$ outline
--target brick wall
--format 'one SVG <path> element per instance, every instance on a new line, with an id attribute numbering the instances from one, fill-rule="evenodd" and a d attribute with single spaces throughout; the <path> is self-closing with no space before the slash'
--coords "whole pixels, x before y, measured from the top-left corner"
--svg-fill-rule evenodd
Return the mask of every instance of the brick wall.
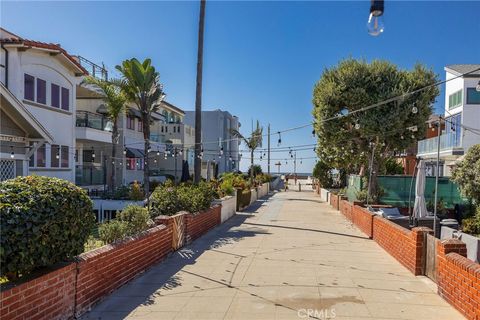
<path id="1" fill-rule="evenodd" d="M 37 276 L 36 278 L 27 280 L 22 283 L 12 287 L 8 285 L 6 288 L 2 288 L 0 306 L 0 317 L 2 320 L 19 319 L 66 319 L 73 316 L 76 265 L 72 263 L 57 268 L 46 273 Z"/>
<path id="2" fill-rule="evenodd" d="M 161 260 L 171 251 L 172 237 L 172 230 L 163 225 L 159 225 L 141 233 L 135 237 L 85 253 L 79 256 L 77 265 L 78 271 L 76 300 L 77 302 L 77 308 L 76 313 L 81 314 L 89 310 L 91 306 L 110 293 L 135 277 L 140 273 Z"/>
<path id="3" fill-rule="evenodd" d="M 336 194 L 332 193 L 330 193 L 330 204 L 334 209 L 339 210 L 340 196 Z"/>
<path id="4" fill-rule="evenodd" d="M 419 227 L 408 230 L 379 216 L 373 216 L 373 239 L 385 250 L 409 270 L 416 275 L 420 275 L 423 274 L 423 249 L 424 233 L 429 232 L 428 228 Z"/>
<path id="5" fill-rule="evenodd" d="M 79 316 L 87 311 L 96 303 L 109 294 L 164 258 L 167 254 L 173 250 L 173 232 L 174 226 L 170 217 L 160 217 L 156 222 L 166 222 L 139 234 L 119 242 L 96 249 L 80 255 L 76 258 L 75 262 L 52 269 L 44 270 L 42 274 L 33 275 L 17 284 L 12 283 L 1 287 L 0 314 L 0 319 L 68 319 Z M 187 240 L 191 241 L 199 237 L 220 223 L 221 219 L 221 206 L 217 205 L 205 211 L 197 214 L 179 213 L 185 217 L 184 230 L 176 233 L 185 233 Z"/>
<path id="6" fill-rule="evenodd" d="M 186 229 L 186 240 L 188 244 L 202 235 L 217 225 L 219 225 L 221 220 L 221 205 L 215 205 L 205 211 L 193 214 L 189 213 L 185 215 Z"/>
<path id="7" fill-rule="evenodd" d="M 339 203 L 339 209 L 342 214 L 349 220 L 353 222 L 352 209 L 353 205 L 347 200 L 342 197 L 341 196 Z"/>
<path id="8" fill-rule="evenodd" d="M 374 237 L 373 236 L 373 220 L 374 214 L 370 212 L 365 208 L 362 207 L 358 205 L 353 205 L 352 212 L 352 218 L 355 225 L 364 233 L 370 238 Z"/>
<path id="9" fill-rule="evenodd" d="M 438 294 L 463 314 L 468 319 L 476 320 L 480 319 L 480 264 L 474 262 L 466 258 L 466 244 L 456 239 L 448 239 L 450 240 L 438 241 L 437 248 L 437 278 Z"/>

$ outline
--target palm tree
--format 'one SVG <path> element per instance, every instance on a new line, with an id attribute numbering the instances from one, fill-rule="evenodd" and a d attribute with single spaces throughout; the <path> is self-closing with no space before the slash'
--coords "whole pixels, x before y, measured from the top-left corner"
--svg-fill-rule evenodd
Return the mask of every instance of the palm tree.
<path id="1" fill-rule="evenodd" d="M 148 200 L 149 192 L 149 175 L 148 152 L 150 148 L 150 132 L 151 114 L 159 109 L 161 102 L 165 96 L 160 82 L 160 78 L 159 74 L 151 64 L 151 59 L 145 59 L 142 64 L 135 58 L 123 61 L 121 65 L 117 65 L 116 69 L 121 72 L 123 76 L 119 85 L 126 96 L 128 101 L 135 103 L 141 114 L 141 120 L 143 125 L 144 145 L 145 162 L 144 169 L 144 190 Z"/>
<path id="2" fill-rule="evenodd" d="M 231 129 L 231 132 L 233 136 L 237 137 L 242 139 L 250 150 L 251 155 L 250 157 L 250 161 L 251 163 L 250 168 L 253 168 L 254 160 L 254 153 L 255 149 L 256 149 L 262 145 L 262 140 L 263 128 L 262 128 L 257 119 L 256 127 L 254 131 L 253 129 L 251 136 L 247 138 L 247 137 L 243 136 L 239 131 L 235 129 Z M 254 179 L 253 171 L 255 170 L 250 170 L 250 183 L 253 184 L 253 177 Z"/>
<path id="3" fill-rule="evenodd" d="M 125 110 L 125 104 L 127 99 L 123 92 L 113 82 L 105 80 L 98 79 L 88 75 L 82 82 L 88 85 L 92 85 L 93 87 L 101 96 L 106 105 L 108 119 L 112 122 L 112 149 L 111 153 L 112 161 L 112 171 L 110 183 L 112 191 L 116 185 L 116 170 L 114 160 L 116 157 L 116 147 L 118 144 L 119 140 L 118 121 L 120 116 Z"/>

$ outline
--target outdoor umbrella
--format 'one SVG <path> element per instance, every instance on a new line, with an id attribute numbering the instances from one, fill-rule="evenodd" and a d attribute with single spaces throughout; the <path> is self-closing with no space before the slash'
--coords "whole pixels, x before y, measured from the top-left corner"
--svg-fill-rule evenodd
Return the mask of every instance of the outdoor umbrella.
<path id="1" fill-rule="evenodd" d="M 424 192 L 425 194 L 426 174 L 426 168 L 424 160 L 420 160 L 420 161 L 417 167 L 417 173 L 415 189 L 416 196 L 414 205 L 413 214 L 416 218 L 421 218 L 427 216 L 427 210 L 426 206 Z"/>
<path id="2" fill-rule="evenodd" d="M 189 166 L 188 161 L 183 161 L 182 169 L 181 182 L 185 182 L 189 180 L 190 177 L 189 172 Z"/>

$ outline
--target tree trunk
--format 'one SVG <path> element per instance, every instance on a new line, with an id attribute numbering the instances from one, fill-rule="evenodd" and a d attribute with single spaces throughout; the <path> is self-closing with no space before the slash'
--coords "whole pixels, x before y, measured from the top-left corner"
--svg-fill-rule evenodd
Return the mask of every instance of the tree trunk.
<path id="1" fill-rule="evenodd" d="M 200 181 L 201 177 L 201 164 L 202 160 L 200 156 L 202 146 L 201 145 L 201 134 L 202 128 L 201 123 L 202 101 L 202 81 L 203 59 L 204 28 L 205 16 L 205 0 L 200 0 L 200 15 L 199 19 L 198 40 L 197 63 L 196 88 L 195 111 L 195 136 L 194 169 L 194 181 L 197 185 Z"/>
<path id="2" fill-rule="evenodd" d="M 148 115 L 144 114 L 142 120 L 143 124 L 144 142 L 144 192 L 148 202 L 149 196 L 149 170 L 148 151 L 150 147 L 150 143 L 149 139 L 150 135 L 150 124 Z"/>
<path id="3" fill-rule="evenodd" d="M 253 167 L 254 163 L 254 151 L 255 150 L 251 149 L 251 153 L 250 162 L 251 162 L 250 169 L 250 183 L 253 188 L 253 181 L 254 171 L 253 173 L 254 169 Z"/>
<path id="4" fill-rule="evenodd" d="M 116 156 L 116 149 L 118 142 L 118 128 L 117 124 L 116 119 L 114 121 L 113 119 L 112 138 L 112 151 L 111 153 L 112 163 L 111 182 L 110 180 L 111 186 L 111 191 L 115 190 L 116 186 L 116 168 L 115 164 Z"/>

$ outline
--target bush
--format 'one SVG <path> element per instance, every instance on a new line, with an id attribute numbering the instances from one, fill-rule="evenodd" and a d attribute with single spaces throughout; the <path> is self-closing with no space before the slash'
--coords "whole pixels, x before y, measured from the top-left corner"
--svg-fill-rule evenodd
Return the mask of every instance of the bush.
<path id="1" fill-rule="evenodd" d="M 49 266 L 62 261 L 70 259 L 83 252 L 84 245 L 95 223 L 95 217 L 92 210 L 92 203 L 86 192 L 69 182 L 61 179 L 39 176 L 27 176 L 5 181 L 0 183 L 0 216 L 1 220 L 0 239 L 0 253 L 1 275 L 13 279 L 21 275 L 25 275 L 38 268 Z"/>
<path id="2" fill-rule="evenodd" d="M 134 205 L 128 205 L 122 210 L 117 219 L 101 224 L 98 229 L 99 237 L 104 243 L 111 243 L 123 239 L 128 236 L 132 236 L 150 228 L 154 224 L 150 217 L 146 208 Z"/>
<path id="3" fill-rule="evenodd" d="M 312 173 L 313 177 L 318 180 L 320 186 L 324 188 L 330 188 L 334 185 L 333 178 L 331 172 L 332 168 L 327 165 L 327 164 L 320 160 L 316 163 Z"/>
<path id="4" fill-rule="evenodd" d="M 112 220 L 104 223 L 99 226 L 99 237 L 103 242 L 107 243 L 111 243 L 122 239 L 127 236 L 127 223 L 119 220 Z"/>
<path id="5" fill-rule="evenodd" d="M 152 226 L 153 226 L 153 222 L 150 218 L 148 211 L 146 208 L 135 205 L 127 205 L 118 216 L 118 220 L 122 221 L 126 223 L 127 233 L 129 235 L 133 235 L 145 230 Z"/>
<path id="6" fill-rule="evenodd" d="M 151 217 L 155 217 L 159 215 L 173 215 L 180 211 L 186 211 L 194 213 L 208 209 L 216 194 L 214 187 L 210 184 L 205 182 L 201 182 L 197 185 L 183 184 L 176 186 L 171 182 L 167 181 L 153 192 L 150 199 L 151 201 L 151 208 L 150 213 Z"/>
<path id="7" fill-rule="evenodd" d="M 113 199 L 117 200 L 121 200 L 128 199 L 130 194 L 130 188 L 126 186 L 118 186 L 120 187 L 116 188 L 113 194 Z"/>

